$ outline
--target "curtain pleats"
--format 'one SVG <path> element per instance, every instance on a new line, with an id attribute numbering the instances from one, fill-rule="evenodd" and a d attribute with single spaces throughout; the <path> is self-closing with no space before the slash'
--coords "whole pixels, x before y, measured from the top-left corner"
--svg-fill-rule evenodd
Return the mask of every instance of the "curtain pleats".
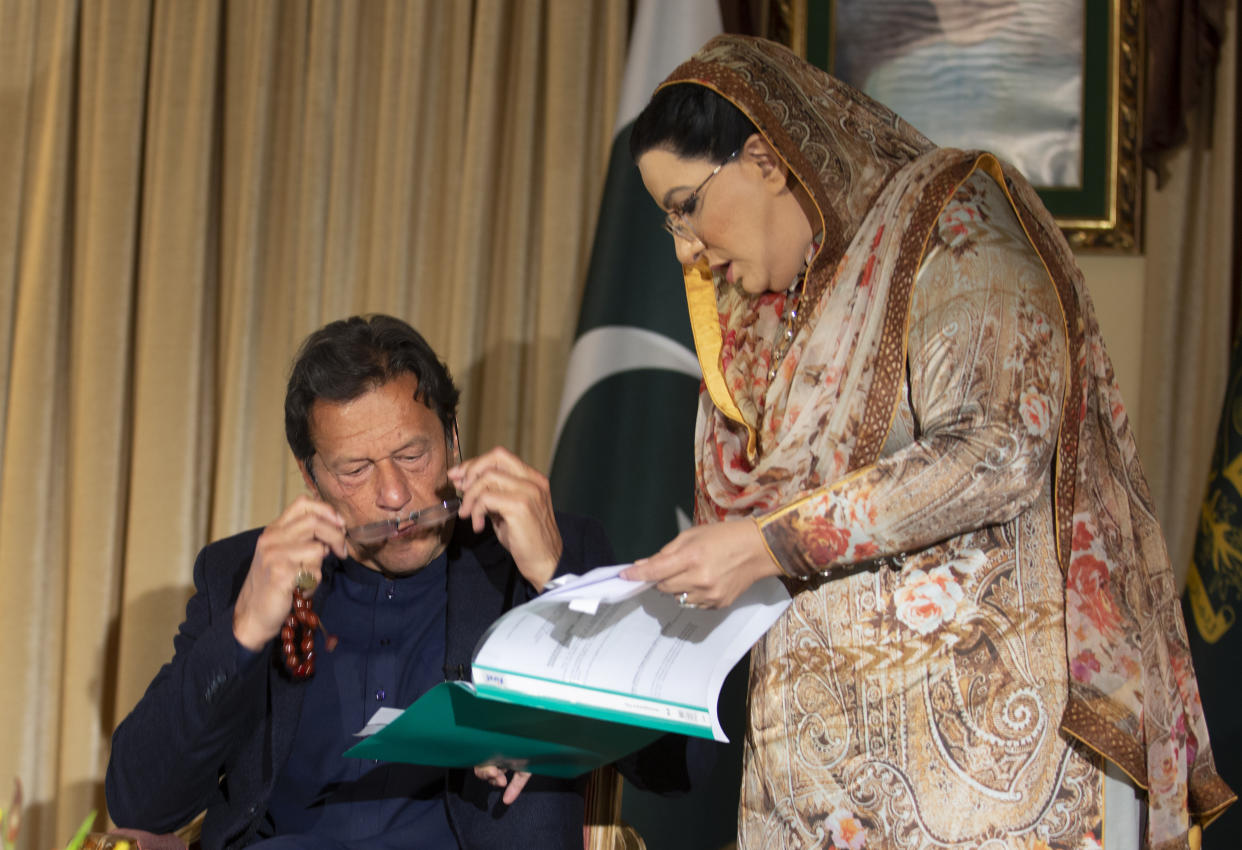
<path id="1" fill-rule="evenodd" d="M 468 453 L 503 444 L 544 469 L 606 164 L 627 33 L 626 0 L 583 4 L 574 0 L 201 0 L 0 0 L 0 587 L 0 800 L 7 800 L 11 776 L 21 776 L 29 803 L 23 832 L 30 847 L 62 846 L 87 811 L 103 807 L 102 780 L 110 734 L 166 660 L 189 594 L 194 555 L 206 542 L 271 520 L 303 487 L 284 440 L 283 388 L 298 341 L 328 320 L 362 312 L 389 312 L 411 321 L 443 356 L 464 390 L 459 427 Z"/>
<path id="2" fill-rule="evenodd" d="M 60 704 L 55 782 L 61 790 L 48 838 L 64 836 L 98 801 L 98 766 L 106 761 L 108 735 L 115 722 L 119 628 L 116 618 L 121 602 L 131 451 L 133 334 L 137 272 L 137 226 L 141 196 L 143 133 L 141 121 L 131 119 L 145 111 L 151 15 L 147 5 L 108 1 L 81 6 L 77 117 L 73 138 L 72 236 L 68 252 L 72 295 L 66 328 L 70 353 L 67 370 L 55 380 L 68 388 L 68 403 L 64 451 L 68 466 L 65 496 L 68 514 L 56 531 L 67 539 L 66 608 L 60 621 L 65 640 L 63 675 L 53 696 Z M 56 633 L 58 620 L 43 623 L 43 634 Z M 11 566 L 7 558 L 0 561 L 6 580 Z"/>
<path id="3" fill-rule="evenodd" d="M 69 672 L 65 662 L 71 638 L 67 628 L 68 597 L 66 488 L 71 472 L 65 441 L 68 425 L 69 330 L 73 296 L 69 281 L 72 258 L 72 164 L 76 58 L 77 8 L 42 4 L 25 10 L 4 9 L 0 18 L 6 26 L 0 50 L 0 96 L 22 121 L 5 129 L 16 136 L 2 145 L 21 159 L 4 163 L 6 199 L 3 257 L 9 329 L 2 457 L 0 464 L 0 559 L 5 606 L 0 622 L 0 651 L 5 659 L 0 696 L 5 718 L 0 725 L 0 764 L 13 765 L 35 789 L 57 786 L 60 734 L 70 709 L 62 699 Z M 39 827 L 52 821 L 52 813 L 36 809 L 31 816 Z"/>

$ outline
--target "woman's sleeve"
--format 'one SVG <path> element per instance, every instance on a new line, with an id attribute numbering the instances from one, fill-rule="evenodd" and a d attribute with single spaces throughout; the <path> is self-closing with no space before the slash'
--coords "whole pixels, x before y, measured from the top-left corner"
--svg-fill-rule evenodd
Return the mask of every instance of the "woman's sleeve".
<path id="1" fill-rule="evenodd" d="M 1045 485 L 1054 453 L 1066 371 L 1064 326 L 1057 296 L 1042 262 L 1027 240 L 1011 208 L 990 178 L 981 175 L 964 185 L 942 215 L 912 293 L 907 354 L 909 400 L 914 422 L 914 442 L 759 519 L 766 544 L 782 569 L 791 576 L 809 576 L 842 565 L 915 551 L 963 532 L 1009 521 L 1031 506 Z"/>

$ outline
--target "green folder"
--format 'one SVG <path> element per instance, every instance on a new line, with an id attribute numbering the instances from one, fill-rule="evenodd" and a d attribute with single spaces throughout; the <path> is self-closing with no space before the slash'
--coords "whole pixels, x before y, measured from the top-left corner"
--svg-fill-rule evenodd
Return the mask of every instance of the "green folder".
<path id="1" fill-rule="evenodd" d="M 446 681 L 432 688 L 389 724 L 346 751 L 345 756 L 446 767 L 469 767 L 490 763 L 552 777 L 572 778 L 640 749 L 664 733 L 659 730 L 618 723 L 542 708 L 537 708 L 480 696 L 467 684 Z"/>
<path id="2" fill-rule="evenodd" d="M 619 579 L 625 565 L 613 565 L 572 578 L 502 615 L 478 642 L 472 662 L 473 683 L 440 683 L 347 752 L 347 756 L 443 767 L 470 767 L 489 763 L 555 777 L 575 777 L 637 750 L 669 732 L 727 741 L 714 713 L 724 676 L 791 603 L 787 590 L 775 577 L 757 582 L 725 609 L 686 608 L 653 586 Z"/>

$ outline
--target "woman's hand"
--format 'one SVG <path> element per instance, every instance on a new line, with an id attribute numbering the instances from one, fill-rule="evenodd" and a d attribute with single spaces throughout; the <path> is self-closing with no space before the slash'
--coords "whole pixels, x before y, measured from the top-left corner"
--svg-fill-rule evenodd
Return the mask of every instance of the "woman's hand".
<path id="1" fill-rule="evenodd" d="M 683 532 L 654 555 L 637 561 L 620 575 L 628 580 L 656 581 L 660 592 L 682 596 L 683 604 L 709 608 L 723 607 L 730 604 L 758 579 L 781 574 L 779 567 L 767 549 L 757 524 L 752 519 L 738 519 L 711 525 L 697 526 Z"/>

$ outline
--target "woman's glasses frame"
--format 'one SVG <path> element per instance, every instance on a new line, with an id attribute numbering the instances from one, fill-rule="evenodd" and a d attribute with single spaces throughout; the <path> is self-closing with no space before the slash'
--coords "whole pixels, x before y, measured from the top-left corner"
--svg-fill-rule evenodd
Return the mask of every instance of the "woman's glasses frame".
<path id="1" fill-rule="evenodd" d="M 696 210 L 700 196 L 709 182 L 728 164 L 736 159 L 742 151 L 740 147 L 718 164 L 690 194 L 672 209 L 667 212 L 663 224 L 664 229 L 676 237 L 689 241 L 694 241 L 699 238 L 691 226 L 690 217 Z"/>

